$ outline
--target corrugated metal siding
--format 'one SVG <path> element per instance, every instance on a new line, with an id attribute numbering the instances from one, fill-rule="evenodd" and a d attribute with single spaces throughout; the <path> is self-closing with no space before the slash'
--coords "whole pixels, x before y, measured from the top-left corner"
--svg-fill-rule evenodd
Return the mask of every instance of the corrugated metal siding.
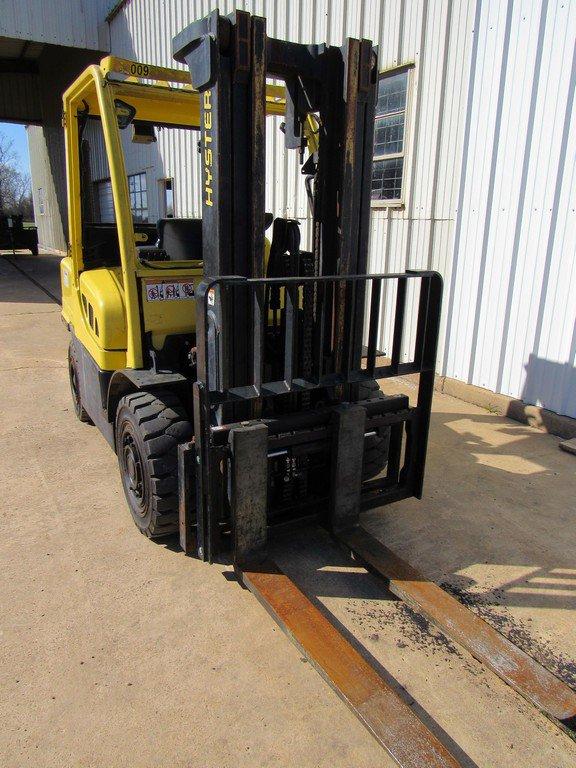
<path id="1" fill-rule="evenodd" d="M 50 152 L 54 153 L 54 133 L 50 128 L 32 125 L 27 128 L 31 169 L 31 176 L 33 180 L 32 191 L 35 214 L 35 222 L 38 228 L 39 246 L 58 250 L 64 253 L 66 249 L 66 240 L 64 235 L 62 219 L 58 214 L 59 208 L 57 190 L 61 188 L 59 179 L 55 177 L 50 159 Z M 40 195 L 44 203 L 44 214 L 40 215 Z"/>
<path id="2" fill-rule="evenodd" d="M 128 174 L 146 173 L 149 216 L 149 221 L 155 221 L 160 217 L 159 182 L 165 178 L 174 178 L 175 182 L 174 197 L 175 215 L 182 217 L 201 217 L 200 188 L 200 162 L 197 148 L 198 134 L 184 129 L 161 129 L 156 129 L 157 143 L 140 144 L 131 142 L 131 129 L 127 129 L 121 133 L 126 166 Z M 110 173 L 105 151 L 102 131 L 99 122 L 91 121 L 86 128 L 84 135 L 90 146 L 90 169 L 91 177 L 95 182 L 109 178 Z"/>
<path id="3" fill-rule="evenodd" d="M 108 0 L 44 0 L 2 0 L 0 16 L 0 36 L 60 45 L 97 50 L 101 49 L 98 39 L 98 26 L 103 23 L 110 4 Z"/>
<path id="4" fill-rule="evenodd" d="M 97 196 L 99 211 L 99 221 L 103 223 L 115 223 L 116 220 L 114 208 L 114 202 L 111 183 L 108 179 L 107 180 L 95 182 L 96 186 Z"/>
<path id="5" fill-rule="evenodd" d="M 345 36 L 367 36 L 379 45 L 381 68 L 414 61 L 408 134 L 406 167 L 408 190 L 404 209 L 373 208 L 370 261 L 372 271 L 392 271 L 428 266 L 442 273 L 446 285 L 438 372 L 576 417 L 576 173 L 576 133 L 574 116 L 576 4 L 557 0 L 262 0 L 241 2 L 186 0 L 131 0 L 111 22 L 111 46 L 114 53 L 172 67 L 170 39 L 188 23 L 218 6 L 223 14 L 239 7 L 268 17 L 268 34 L 296 41 L 340 44 Z M 281 135 L 270 126 L 267 148 L 269 179 L 266 207 L 278 214 L 306 218 L 306 201 L 298 170 L 285 156 Z M 200 214 L 192 189 L 198 189 L 198 160 L 194 143 L 182 138 L 165 144 L 161 136 L 157 146 L 162 166 L 151 175 L 175 177 L 178 216 Z M 381 346 L 388 351 L 394 298 L 389 297 L 382 318 Z M 405 342 L 408 348 L 415 329 L 409 327 Z"/>
<path id="6" fill-rule="evenodd" d="M 476 52 L 472 64 L 467 112 L 470 130 L 463 156 L 460 192 L 460 210 L 453 252 L 453 268 L 446 312 L 450 328 L 443 362 L 445 374 L 576 417 L 576 392 L 574 366 L 576 353 L 575 210 L 575 132 L 573 114 L 575 67 L 576 4 L 526 0 L 513 3 L 484 3 L 480 8 Z"/>

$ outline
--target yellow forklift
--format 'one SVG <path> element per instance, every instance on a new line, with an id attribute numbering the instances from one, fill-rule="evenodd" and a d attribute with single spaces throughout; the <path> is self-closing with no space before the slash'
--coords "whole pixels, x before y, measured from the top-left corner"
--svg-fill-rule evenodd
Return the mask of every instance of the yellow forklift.
<path id="1" fill-rule="evenodd" d="M 139 529 L 152 539 L 179 531 L 182 550 L 207 562 L 230 557 L 243 584 L 253 592 L 396 761 L 403 766 L 455 766 L 460 764 L 383 678 L 268 557 L 268 541 L 277 531 L 307 524 L 323 525 L 368 568 L 384 576 L 388 588 L 419 610 L 563 727 L 574 727 L 576 697 L 566 686 L 361 528 L 360 511 L 422 494 L 443 281 L 435 271 L 412 271 L 388 275 L 368 274 L 368 237 L 375 106 L 378 80 L 377 51 L 368 40 L 347 39 L 342 47 L 293 43 L 267 37 L 265 19 L 240 11 L 224 18 L 217 11 L 185 28 L 173 41 L 173 56 L 188 69 L 168 69 L 112 57 L 88 68 L 64 94 L 70 237 L 69 254 L 61 263 L 63 317 L 71 333 L 69 360 L 71 390 L 77 417 L 98 427 L 116 452 L 128 506 Z M 155 142 L 165 129 L 200 133 L 200 219 L 164 217 L 154 223 L 138 220 L 123 156 L 131 142 Z M 298 222 L 266 213 L 266 135 L 273 117 L 280 118 L 285 148 L 299 165 L 310 208 L 310 246 L 302 248 Z M 97 124 L 113 202 L 113 221 L 97 215 L 90 148 Z M 415 373 L 420 378 L 414 402 L 404 395 L 384 396 L 377 381 Z M 378 348 L 383 318 L 388 318 L 390 343 L 385 354 Z M 182 159 L 178 173 L 193 175 Z"/>
<path id="2" fill-rule="evenodd" d="M 218 131 L 215 113 L 206 109 L 208 98 L 191 89 L 188 73 L 108 57 L 98 66 L 89 67 L 64 95 L 69 195 L 70 255 L 61 262 L 63 316 L 72 334 L 69 352 L 69 373 L 74 405 L 80 420 L 94 422 L 117 452 L 126 498 L 137 527 L 153 539 L 178 532 L 178 446 L 192 439 L 194 419 L 192 391 L 198 375 L 197 298 L 202 280 L 219 274 L 209 252 L 218 249 L 218 258 L 225 258 L 235 236 L 247 246 L 248 218 L 238 217 L 237 233 L 229 233 L 226 247 L 216 246 L 220 224 L 206 233 L 212 213 L 219 218 L 224 207 L 217 184 L 231 189 L 232 178 L 217 182 L 219 155 L 213 147 L 221 138 L 207 134 L 212 143 L 204 154 L 204 218 L 163 218 L 153 224 L 133 221 L 120 131 L 131 132 L 133 142 L 169 127 L 198 132 L 202 120 Z M 256 274 L 314 277 L 312 254 L 299 251 L 298 222 L 277 218 L 270 243 L 264 232 L 272 223 L 272 215 L 264 212 L 262 199 L 258 226 L 253 227 Z M 108 162 L 115 217 L 113 222 L 100 222 L 89 204 L 92 190 L 85 146 L 92 122 L 97 122 Z M 366 430 L 361 451 L 364 479 L 375 475 L 386 466 L 391 428 L 379 425 Z M 269 284 L 266 345 L 277 350 L 262 367 L 278 366 L 281 327 L 285 325 L 284 287 Z M 299 290 L 297 320 L 306 331 L 294 329 L 292 337 L 303 336 L 310 356 L 313 331 L 307 297 L 314 291 L 318 308 L 318 289 L 310 282 Z M 295 483 L 276 479 L 277 495 L 305 494 L 305 472 L 277 459 L 275 475 L 295 474 Z M 309 168 L 318 152 L 318 123 L 311 112 L 304 120 L 300 151 L 307 154 Z M 263 106 L 267 116 L 285 115 L 285 87 L 268 84 L 264 89 Z M 375 345 L 371 351 L 371 373 L 362 373 L 358 388 L 362 400 L 384 400 L 374 379 Z M 246 367 L 248 337 L 252 332 L 252 316 L 235 320 L 246 324 L 244 333 L 236 333 L 236 363 Z M 290 402 L 319 403 L 334 395 L 335 387 L 325 387 L 308 385 L 308 394 Z M 249 413 L 249 397 L 242 408 L 218 404 L 219 419 L 228 421 L 232 411 Z M 195 516 L 196 493 L 188 491 L 188 533 L 197 527 Z M 244 273 L 246 268 L 229 263 L 221 274 Z M 214 546 L 211 540 L 208 547 L 201 541 L 197 547 L 208 554 Z M 194 473 L 187 473 L 187 484 L 195 484 Z M 240 199 L 248 200 L 248 192 L 240 190 Z M 329 384 L 337 384 L 332 371 Z M 295 263 L 284 269 L 287 258 Z M 238 349 L 243 336 L 246 348 Z M 243 145 L 241 155 L 250 157 Z M 258 151 L 263 160 L 263 142 Z"/>

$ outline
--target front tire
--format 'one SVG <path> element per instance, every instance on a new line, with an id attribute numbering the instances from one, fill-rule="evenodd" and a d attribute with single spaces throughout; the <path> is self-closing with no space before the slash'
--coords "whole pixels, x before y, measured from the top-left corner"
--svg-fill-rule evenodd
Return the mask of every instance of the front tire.
<path id="1" fill-rule="evenodd" d="M 177 447 L 179 443 L 191 440 L 194 431 L 178 398 L 172 392 L 160 392 L 156 395 L 142 391 L 127 395 L 121 399 L 118 405 L 116 420 L 116 449 L 124 491 L 134 522 L 141 532 L 150 538 L 158 538 L 178 532 L 178 472 Z"/>

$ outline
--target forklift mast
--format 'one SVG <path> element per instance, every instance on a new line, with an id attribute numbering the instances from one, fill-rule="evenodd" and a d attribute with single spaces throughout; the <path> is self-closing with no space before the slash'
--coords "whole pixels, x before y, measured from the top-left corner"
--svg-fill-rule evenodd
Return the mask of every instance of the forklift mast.
<path id="1" fill-rule="evenodd" d="M 181 447 L 180 532 L 184 549 L 210 561 L 231 537 L 236 563 L 265 557 L 268 527 L 310 516 L 328 520 L 331 527 L 353 524 L 361 505 L 373 505 L 421 493 L 432 390 L 442 281 L 435 272 L 367 275 L 371 175 L 377 78 L 377 51 L 368 40 L 348 39 L 342 47 L 294 43 L 267 37 L 265 19 L 240 10 L 225 18 L 216 11 L 185 28 L 172 42 L 175 60 L 188 64 L 193 87 L 201 93 L 203 249 L 204 280 L 197 292 L 197 381 L 194 385 L 195 442 Z M 281 79 L 286 86 L 285 146 L 303 155 L 306 145 L 305 126 L 312 116 L 318 132 L 316 148 L 301 169 L 311 180 L 312 251 L 301 251 L 296 222 L 276 220 L 267 268 L 264 253 L 265 207 L 265 93 L 267 78 Z M 359 389 L 376 378 L 421 372 L 418 406 L 410 409 L 406 396 L 362 398 Z M 386 475 L 370 483 L 362 482 L 364 438 L 384 429 L 390 441 Z M 393 281 L 397 283 L 391 364 L 377 366 L 377 344 L 384 282 L 386 296 Z M 414 360 L 402 363 L 400 357 L 408 281 L 420 283 Z M 364 311 L 370 295 L 370 310 L 366 327 Z M 368 353 L 363 363 L 363 341 Z"/>
<path id="2" fill-rule="evenodd" d="M 202 133 L 204 274 L 208 279 L 232 274 L 252 279 L 264 277 L 265 156 L 266 136 L 265 90 L 267 76 L 284 80 L 286 87 L 285 147 L 304 151 L 304 125 L 309 114 L 317 114 L 320 134 L 318 157 L 311 160 L 316 180 L 314 192 L 313 255 L 314 275 L 361 275 L 366 274 L 375 104 L 377 81 L 377 53 L 369 41 L 349 39 L 343 48 L 293 43 L 266 37 L 266 20 L 239 10 L 225 18 L 215 12 L 189 26 L 173 40 L 174 58 L 189 65 L 193 86 L 203 94 L 201 124 Z M 336 361 L 360 362 L 362 342 L 362 309 L 359 303 L 353 318 L 341 295 L 336 304 L 336 321 L 333 338 Z M 223 381 L 238 382 L 246 380 L 251 328 L 235 337 L 233 347 L 221 356 Z M 355 327 L 346 345 L 345 329 Z M 243 318 L 242 306 L 237 308 L 238 317 Z"/>

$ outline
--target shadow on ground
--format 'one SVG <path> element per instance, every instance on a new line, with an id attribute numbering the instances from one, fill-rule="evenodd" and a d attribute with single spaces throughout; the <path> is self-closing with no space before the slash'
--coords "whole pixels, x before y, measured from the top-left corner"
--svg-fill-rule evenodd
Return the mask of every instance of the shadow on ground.
<path id="1" fill-rule="evenodd" d="M 23 302 L 19 279 L 21 274 L 38 289 L 26 291 L 26 303 L 61 303 L 61 293 L 59 271 L 59 267 L 62 256 L 56 254 L 46 253 L 34 256 L 25 251 L 1 251 L 0 256 L 0 267 L 5 266 L 2 270 L 2 279 L 0 283 L 0 302 L 4 303 L 8 302 L 19 303 Z"/>

